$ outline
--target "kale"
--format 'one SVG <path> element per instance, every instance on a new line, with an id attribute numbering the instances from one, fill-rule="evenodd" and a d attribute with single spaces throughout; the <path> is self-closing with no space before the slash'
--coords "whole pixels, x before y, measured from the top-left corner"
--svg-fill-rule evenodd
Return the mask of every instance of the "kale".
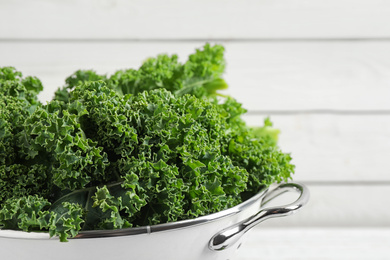
<path id="1" fill-rule="evenodd" d="M 235 206 L 256 193 L 262 188 L 275 182 L 288 181 L 294 171 L 290 155 L 282 152 L 277 145 L 278 130 L 273 129 L 270 120 L 266 119 L 264 127 L 250 128 L 241 117 L 246 111 L 241 104 L 230 97 L 219 98 L 217 91 L 228 87 L 222 77 L 225 66 L 223 46 L 206 44 L 203 49 L 199 49 L 181 65 L 177 56 L 160 55 L 156 58 L 148 58 L 137 71 L 133 69 L 118 71 L 111 76 L 99 75 L 91 70 L 80 70 L 66 79 L 65 85 L 56 92 L 52 101 L 42 105 L 36 96 L 43 88 L 41 82 L 36 77 L 26 77 L 11 67 L 0 68 L 0 228 L 33 231 L 43 230 L 60 237 L 62 242 L 84 230 L 114 229 L 170 222 L 193 218 L 220 211 Z"/>

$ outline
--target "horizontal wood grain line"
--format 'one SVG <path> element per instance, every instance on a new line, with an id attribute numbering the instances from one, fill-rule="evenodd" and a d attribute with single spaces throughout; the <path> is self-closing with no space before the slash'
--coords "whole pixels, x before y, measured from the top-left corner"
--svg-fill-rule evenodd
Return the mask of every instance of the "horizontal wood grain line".
<path id="1" fill-rule="evenodd" d="M 189 1 L 172 0 L 168 1 L 146 0 L 106 0 L 102 1 L 86 0 L 74 1 L 19 0 L 15 1 L 0 1 L 0 34 L 8 38 L 165 38 L 220 38 L 225 39 L 240 38 L 331 38 L 390 37 L 389 19 L 390 5 L 384 0 L 330 0 L 326 1 L 316 0 L 275 0 L 269 1 L 247 0 L 243 1 L 225 0 L 219 0 L 209 1 L 205 0 Z"/>
<path id="2" fill-rule="evenodd" d="M 165 42 L 163 43 L 170 42 L 175 43 L 186 42 L 184 43 L 193 42 L 206 42 L 210 41 L 215 42 L 226 42 L 239 43 L 248 42 L 252 43 L 271 42 L 284 42 L 288 43 L 293 42 L 390 42 L 390 37 L 371 37 L 363 38 L 365 37 L 353 38 L 309 38 L 305 37 L 297 38 L 218 38 L 214 37 L 206 38 L 0 38 L 0 42 L 21 43 L 84 43 L 82 42 L 91 43 L 115 43 L 138 42 Z"/>
<path id="3" fill-rule="evenodd" d="M 249 116 L 268 115 L 307 115 L 311 114 L 318 115 L 342 115 L 346 116 L 351 115 L 355 116 L 358 115 L 364 116 L 379 115 L 390 115 L 390 110 L 342 110 L 322 109 L 309 109 L 305 110 L 250 110 L 245 114 Z"/>
<path id="4" fill-rule="evenodd" d="M 382 180 L 368 181 L 352 181 L 354 180 L 348 181 L 335 181 L 329 180 L 331 181 L 307 181 L 299 182 L 306 185 L 313 186 L 331 186 L 333 187 L 338 186 L 336 187 L 345 186 L 390 186 L 390 181 L 388 180 L 380 181 Z"/>
<path id="5" fill-rule="evenodd" d="M 274 115 L 270 117 L 275 128 L 280 129 L 279 142 L 282 151 L 290 153 L 296 166 L 293 181 L 309 182 L 320 185 L 322 183 L 326 186 L 337 185 L 341 186 L 354 185 L 362 185 L 367 182 L 367 185 L 374 186 L 382 183 L 387 187 L 390 182 L 390 172 L 388 166 L 388 156 L 390 152 L 390 115 L 373 115 L 369 116 L 351 115 L 325 115 L 308 114 L 304 115 Z M 248 125 L 255 126 L 262 126 L 265 116 L 248 116 L 243 116 Z"/>

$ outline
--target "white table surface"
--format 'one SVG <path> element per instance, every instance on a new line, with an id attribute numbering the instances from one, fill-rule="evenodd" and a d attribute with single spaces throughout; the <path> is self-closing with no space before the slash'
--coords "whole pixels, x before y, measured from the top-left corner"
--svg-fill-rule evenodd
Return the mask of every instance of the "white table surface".
<path id="1" fill-rule="evenodd" d="M 237 252 L 236 259 L 239 260 L 338 260 L 386 260 L 390 259 L 390 228 L 362 228 L 356 227 L 352 228 L 332 227 L 326 228 L 322 227 L 302 228 L 261 228 L 257 227 L 247 233 L 244 242 Z"/>

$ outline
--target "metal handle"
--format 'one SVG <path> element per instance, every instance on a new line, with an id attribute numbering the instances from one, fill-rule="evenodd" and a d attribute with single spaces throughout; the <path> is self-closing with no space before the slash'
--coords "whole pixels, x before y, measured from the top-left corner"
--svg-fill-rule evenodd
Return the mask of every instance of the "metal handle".
<path id="1" fill-rule="evenodd" d="M 291 183 L 284 183 L 279 185 L 273 189 L 268 191 L 264 197 L 262 205 L 266 204 L 271 200 L 285 192 L 292 191 L 296 191 L 300 193 L 299 198 L 294 202 L 290 204 L 280 207 L 274 207 L 263 209 L 256 214 L 243 221 L 225 229 L 213 236 L 209 243 L 209 247 L 211 250 L 218 251 L 228 248 L 234 244 L 249 230 L 253 227 L 265 220 L 270 218 L 286 216 L 290 215 L 294 213 L 308 202 L 309 198 L 309 190 L 305 186 L 301 184 Z"/>

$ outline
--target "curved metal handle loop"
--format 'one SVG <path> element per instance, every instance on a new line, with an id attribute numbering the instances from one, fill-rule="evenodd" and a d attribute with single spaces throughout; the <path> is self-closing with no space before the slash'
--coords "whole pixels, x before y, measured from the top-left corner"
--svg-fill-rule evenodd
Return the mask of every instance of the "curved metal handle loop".
<path id="1" fill-rule="evenodd" d="M 256 214 L 243 221 L 225 229 L 221 231 L 212 237 L 209 243 L 209 248 L 214 251 L 218 251 L 223 250 L 230 247 L 236 243 L 243 235 L 253 227 L 265 220 L 270 218 L 286 216 L 293 214 L 307 203 L 309 199 L 309 191 L 305 185 L 294 183 L 284 183 L 279 185 L 273 189 L 268 191 L 264 197 L 262 201 L 262 205 L 267 203 L 276 197 L 286 192 L 291 191 L 296 191 L 300 193 L 299 198 L 294 202 L 285 206 L 277 207 L 266 208 L 261 210 Z"/>

